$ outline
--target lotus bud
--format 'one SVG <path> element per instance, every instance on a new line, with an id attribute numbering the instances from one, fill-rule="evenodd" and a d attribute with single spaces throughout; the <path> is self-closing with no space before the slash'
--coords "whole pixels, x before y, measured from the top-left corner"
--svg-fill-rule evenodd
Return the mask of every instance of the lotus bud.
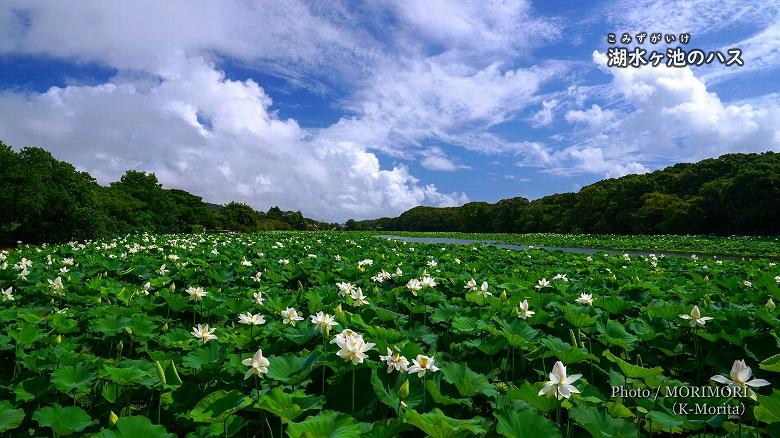
<path id="1" fill-rule="evenodd" d="M 101 303 L 102 301 L 102 297 L 97 297 L 96 301 L 97 303 Z"/>
<path id="2" fill-rule="evenodd" d="M 344 312 L 342 308 L 342 306 L 340 302 L 335 308 L 334 312 L 337 317 L 343 316 Z"/>
<path id="3" fill-rule="evenodd" d="M 774 311 L 776 307 L 776 306 L 772 298 L 770 297 L 765 305 L 766 309 L 770 311 Z"/>
<path id="4" fill-rule="evenodd" d="M 110 411 L 109 418 L 109 424 L 110 426 L 114 426 L 117 422 L 119 418 L 113 411 Z"/>
<path id="5" fill-rule="evenodd" d="M 706 282 L 709 282 L 708 274 L 707 276 L 706 274 L 703 280 Z"/>
<path id="6" fill-rule="evenodd" d="M 172 282 L 170 286 L 169 287 L 170 291 L 173 292 L 175 291 L 176 287 L 175 282 Z"/>
<path id="7" fill-rule="evenodd" d="M 169 329 L 168 323 L 166 322 L 163 326 L 163 331 L 167 332 Z"/>
<path id="8" fill-rule="evenodd" d="M 54 299 L 51 299 L 50 301 L 50 305 L 51 303 L 53 306 L 54 302 Z"/>
<path id="9" fill-rule="evenodd" d="M 410 380 L 406 379 L 399 389 L 399 398 L 403 400 L 404 399 L 406 399 L 409 395 L 410 390 L 409 381 Z"/>
<path id="10" fill-rule="evenodd" d="M 55 342 L 58 346 L 61 343 L 62 339 L 61 335 L 58 334 L 55 339 Z"/>
<path id="11" fill-rule="evenodd" d="M 500 298 L 502 301 L 506 301 L 508 298 L 506 291 L 502 291 Z"/>

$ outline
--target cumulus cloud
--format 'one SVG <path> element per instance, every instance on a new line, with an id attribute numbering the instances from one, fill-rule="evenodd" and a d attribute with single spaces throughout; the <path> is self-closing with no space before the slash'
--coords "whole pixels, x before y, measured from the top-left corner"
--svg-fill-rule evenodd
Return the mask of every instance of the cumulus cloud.
<path id="1" fill-rule="evenodd" d="M 607 59 L 605 53 L 593 52 L 593 61 L 612 76 L 611 87 L 614 99 L 624 102 L 625 110 L 620 112 L 602 110 L 597 104 L 584 111 L 569 111 L 566 118 L 570 122 L 584 122 L 591 126 L 599 126 L 598 133 L 588 130 L 580 132 L 580 141 L 553 155 L 559 172 L 582 171 L 614 176 L 645 171 L 651 166 L 682 161 L 693 161 L 733 152 L 757 152 L 769 150 L 780 150 L 780 98 L 776 95 L 765 96 L 758 106 L 747 102 L 729 104 L 725 102 L 688 68 L 648 67 L 623 69 L 606 67 Z"/>
<path id="2" fill-rule="evenodd" d="M 272 101 L 258 84 L 252 81 L 239 82 L 227 79 L 207 61 L 198 58 L 180 60 L 184 65 L 172 76 L 161 76 L 158 85 L 140 88 L 131 82 L 84 86 L 55 87 L 42 94 L 0 94 L 0 137 L 15 145 L 46 145 L 56 156 L 73 161 L 105 183 L 118 177 L 128 168 L 155 172 L 163 184 L 170 187 L 182 187 L 204 196 L 207 200 L 221 202 L 231 199 L 248 202 L 261 209 L 277 205 L 290 209 L 299 209 L 313 216 L 339 220 L 394 214 L 420 204 L 451 205 L 468 200 L 463 194 L 442 194 L 432 185 L 422 185 L 402 166 L 381 170 L 377 157 L 358 144 L 346 141 L 333 141 L 308 134 L 293 120 L 281 120 L 271 112 Z"/>

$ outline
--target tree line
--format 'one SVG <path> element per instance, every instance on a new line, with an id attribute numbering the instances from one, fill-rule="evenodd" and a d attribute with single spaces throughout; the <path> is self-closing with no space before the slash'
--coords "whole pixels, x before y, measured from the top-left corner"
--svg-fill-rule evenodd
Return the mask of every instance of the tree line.
<path id="1" fill-rule="evenodd" d="M 223 205 L 204 203 L 202 198 L 179 189 L 164 189 L 153 173 L 127 171 L 120 179 L 105 186 L 99 185 L 90 174 L 76 170 L 73 165 L 56 159 L 48 152 L 38 147 L 28 147 L 16 152 L 0 140 L 0 246 L 10 246 L 19 240 L 27 243 L 58 242 L 97 238 L 139 232 L 167 233 L 180 232 L 200 232 L 208 230 L 224 230 L 246 232 L 262 230 L 306 230 L 331 229 L 339 225 L 307 219 L 298 211 L 283 211 L 276 206 L 266 212 L 256 211 L 247 204 L 233 202 Z"/>
<path id="2" fill-rule="evenodd" d="M 555 194 L 531 201 L 522 197 L 501 200 L 497 203 L 473 202 L 450 208 L 416 207 L 394 218 L 383 218 L 365 221 L 347 221 L 347 229 L 360 230 L 448 231 L 479 232 L 641 234 L 780 235 L 780 153 L 767 152 L 758 154 L 730 154 L 692 164 L 679 164 L 654 172 L 604 180 L 587 186 L 575 193 Z"/>

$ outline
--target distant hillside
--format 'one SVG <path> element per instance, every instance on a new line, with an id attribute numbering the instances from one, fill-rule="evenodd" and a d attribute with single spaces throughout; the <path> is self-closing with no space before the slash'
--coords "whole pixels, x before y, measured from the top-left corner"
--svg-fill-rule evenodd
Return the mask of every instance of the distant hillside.
<path id="1" fill-rule="evenodd" d="M 39 148 L 24 148 L 17 153 L 0 141 L 0 242 L 0 246 L 12 244 L 17 241 L 37 243 L 42 242 L 58 242 L 146 231 L 155 233 L 194 232 L 209 230 L 252 231 L 261 230 L 307 230 L 332 229 L 339 226 L 306 218 L 298 211 L 283 211 L 276 206 L 265 212 L 256 211 L 246 204 L 232 202 L 224 205 L 206 203 L 199 197 L 179 189 L 163 189 L 154 174 L 134 171 L 127 171 L 121 179 L 102 187 L 87 172 L 79 172 L 69 163 L 55 159 L 49 152 Z"/>
<path id="2" fill-rule="evenodd" d="M 369 229 L 421 231 L 591 233 L 610 234 L 659 234 L 780 235 L 780 153 L 767 152 L 759 154 L 731 154 L 690 164 L 679 164 L 654 172 L 604 180 L 582 188 L 579 192 L 550 195 L 533 201 L 520 197 L 502 200 L 496 203 L 474 202 L 451 208 L 416 207 L 395 218 L 386 218 L 364 221 L 348 221 L 348 229 Z"/>

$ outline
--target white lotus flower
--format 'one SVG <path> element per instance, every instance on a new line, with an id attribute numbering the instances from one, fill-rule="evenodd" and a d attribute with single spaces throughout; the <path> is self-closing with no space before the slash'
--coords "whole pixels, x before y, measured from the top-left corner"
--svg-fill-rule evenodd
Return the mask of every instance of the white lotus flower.
<path id="1" fill-rule="evenodd" d="M 294 308 L 288 307 L 285 310 L 280 312 L 283 317 L 283 323 L 295 326 L 297 322 L 303 320 L 304 318 L 300 316 Z"/>
<path id="2" fill-rule="evenodd" d="M 358 262 L 358 266 L 361 267 L 367 265 L 373 265 L 373 260 L 369 259 L 365 259 Z"/>
<path id="3" fill-rule="evenodd" d="M 162 264 L 159 269 L 158 271 L 160 275 L 165 275 L 170 272 L 167 268 L 166 270 L 166 265 L 164 264 Z"/>
<path id="4" fill-rule="evenodd" d="M 394 275 L 397 277 L 403 275 L 403 271 L 399 268 L 401 267 L 397 267 Z"/>
<path id="5" fill-rule="evenodd" d="M 472 277 L 466 284 L 464 287 L 464 288 L 469 290 L 467 291 L 476 291 L 477 289 L 477 283 Z"/>
<path id="6" fill-rule="evenodd" d="M 575 387 L 572 384 L 581 377 L 581 374 L 577 374 L 567 377 L 566 368 L 561 361 L 557 361 L 554 366 L 550 375 L 550 379 L 539 392 L 538 395 L 554 396 L 558 399 L 569 398 L 572 393 L 579 393 L 580 391 Z"/>
<path id="7" fill-rule="evenodd" d="M 455 263 L 459 265 L 460 264 L 462 263 L 460 259 L 459 258 L 455 258 L 454 261 Z"/>
<path id="8" fill-rule="evenodd" d="M 678 315 L 683 319 L 690 320 L 691 327 L 698 325 L 704 326 L 706 322 L 714 318 L 708 317 L 702 317 L 699 309 L 696 304 L 691 311 L 690 315 L 682 314 Z"/>
<path id="9" fill-rule="evenodd" d="M 774 278 L 776 282 L 776 283 L 780 284 L 780 275 L 779 275 Z"/>
<path id="10" fill-rule="evenodd" d="M 488 289 L 488 284 L 487 282 L 483 282 L 480 288 L 480 291 L 476 294 L 486 298 L 489 296 L 492 296 L 492 291 L 491 293 Z"/>
<path id="11" fill-rule="evenodd" d="M 245 258 L 244 258 L 241 263 L 241 265 L 245 267 L 249 267 L 252 266 L 252 263 Z"/>
<path id="12" fill-rule="evenodd" d="M 339 290 L 339 295 L 342 296 L 346 296 L 351 294 L 354 289 L 354 285 L 350 283 L 346 282 L 339 282 L 336 284 Z"/>
<path id="13" fill-rule="evenodd" d="M 194 301 L 201 301 L 208 293 L 203 288 L 199 287 L 190 287 L 186 289 L 186 293 L 190 294 L 189 295 L 189 300 Z"/>
<path id="14" fill-rule="evenodd" d="M 387 373 L 390 373 L 394 370 L 401 372 L 406 372 L 408 368 L 409 363 L 408 359 L 407 359 L 398 352 L 394 352 L 389 348 L 387 348 L 387 356 L 380 356 L 380 360 L 384 362 L 388 365 Z"/>
<path id="15" fill-rule="evenodd" d="M 336 354 L 343 359 L 350 361 L 355 365 L 362 363 L 369 356 L 365 353 L 371 349 L 376 345 L 373 343 L 369 343 L 365 342 L 362 336 L 353 332 L 351 333 L 337 338 L 335 343 L 341 348 Z"/>
<path id="16" fill-rule="evenodd" d="M 252 314 L 249 312 L 239 315 L 239 323 L 247 325 L 261 325 L 266 323 L 265 318 L 260 314 Z"/>
<path id="17" fill-rule="evenodd" d="M 281 265 L 288 265 L 290 263 L 288 259 L 281 259 L 277 262 Z"/>
<path id="18" fill-rule="evenodd" d="M 57 276 L 54 280 L 48 280 L 48 282 L 54 293 L 58 295 L 62 295 L 64 288 L 61 277 Z"/>
<path id="19" fill-rule="evenodd" d="M 347 337 L 351 336 L 360 335 L 356 333 L 356 332 L 350 329 L 346 328 L 347 329 L 344 329 L 339 333 L 335 335 L 333 339 L 328 343 L 333 344 L 337 344 L 342 343 L 345 341 Z"/>
<path id="20" fill-rule="evenodd" d="M 392 277 L 390 273 L 384 270 L 382 270 L 374 276 L 371 277 L 372 281 L 380 283 L 385 282 L 383 281 L 388 280 Z"/>
<path id="21" fill-rule="evenodd" d="M 359 286 L 358 288 L 352 291 L 350 295 L 353 300 L 354 300 L 355 306 L 360 306 L 364 305 L 369 304 L 361 288 Z"/>
<path id="22" fill-rule="evenodd" d="M 263 298 L 262 292 L 259 291 L 252 294 L 254 299 L 258 305 L 263 305 L 264 301 L 264 296 Z"/>
<path id="23" fill-rule="evenodd" d="M 338 255 L 334 255 L 336 256 L 334 257 L 336 261 L 341 261 L 341 256 L 337 254 Z"/>
<path id="24" fill-rule="evenodd" d="M 752 282 L 748 280 L 743 280 L 742 283 L 743 286 L 746 287 L 752 287 Z"/>
<path id="25" fill-rule="evenodd" d="M 64 258 L 62 261 L 63 264 L 66 265 L 74 265 L 74 259 L 72 258 Z"/>
<path id="26" fill-rule="evenodd" d="M 520 303 L 519 302 L 518 313 L 518 317 L 519 317 L 525 320 L 535 314 L 535 312 L 529 310 L 529 305 L 527 299 Z"/>
<path id="27" fill-rule="evenodd" d="M 406 287 L 410 290 L 411 290 L 413 295 L 417 297 L 417 291 L 421 290 L 422 289 L 422 285 L 419 280 L 415 279 L 411 279 L 407 282 Z"/>
<path id="28" fill-rule="evenodd" d="M 150 282 L 146 282 L 142 287 L 142 291 L 145 295 L 149 295 L 149 290 L 151 287 L 151 286 Z"/>
<path id="29" fill-rule="evenodd" d="M 323 333 L 327 333 L 335 326 L 339 325 L 334 319 L 332 315 L 324 314 L 321 310 L 314 315 L 310 315 L 311 322 L 316 326 L 317 330 Z"/>
<path id="30" fill-rule="evenodd" d="M 431 268 L 436 267 L 438 264 L 436 260 L 432 259 L 427 262 L 427 266 Z"/>
<path id="31" fill-rule="evenodd" d="M 251 279 L 255 281 L 256 282 L 261 282 L 262 272 L 258 271 Z"/>
<path id="32" fill-rule="evenodd" d="M 250 376 L 255 375 L 262 378 L 264 374 L 268 373 L 268 367 L 270 364 L 269 360 L 263 356 L 261 348 L 259 349 L 252 358 L 244 359 L 241 363 L 246 366 L 250 367 L 246 373 L 244 379 L 248 379 Z"/>
<path id="33" fill-rule="evenodd" d="M 582 293 L 579 298 L 575 300 L 577 303 L 585 305 L 592 306 L 593 304 L 593 299 L 592 294 Z"/>
<path id="34" fill-rule="evenodd" d="M 550 282 L 544 278 L 540 279 L 542 280 L 538 280 L 538 284 L 534 287 L 537 289 L 541 289 L 550 286 Z"/>
<path id="35" fill-rule="evenodd" d="M 553 280 L 559 280 L 567 282 L 568 280 L 567 275 L 565 274 L 556 274 L 553 278 Z"/>
<path id="36" fill-rule="evenodd" d="M 438 285 L 437 284 L 434 278 L 427 275 L 426 275 L 421 278 L 420 282 L 421 286 L 429 288 L 432 288 Z"/>
<path id="37" fill-rule="evenodd" d="M 759 379 L 755 378 L 751 380 L 752 372 L 751 368 L 747 366 L 744 360 L 734 360 L 730 373 L 730 379 L 720 375 L 711 376 L 711 380 L 737 388 L 741 389 L 742 393 L 746 393 L 755 400 L 756 396 L 750 388 L 755 388 L 770 385 L 770 382 L 763 379 Z"/>
<path id="38" fill-rule="evenodd" d="M 4 301 L 14 301 L 14 298 L 12 294 L 14 288 L 10 287 L 4 290 L 3 291 L 0 287 L 0 291 L 2 292 L 2 296 Z"/>
<path id="39" fill-rule="evenodd" d="M 408 371 L 410 374 L 415 373 L 421 378 L 425 375 L 427 371 L 434 372 L 438 371 L 440 369 L 434 365 L 435 359 L 431 357 L 423 355 L 417 355 L 415 359 L 413 359 L 413 365 L 408 368 Z"/>
<path id="40" fill-rule="evenodd" d="M 210 328 L 208 324 L 204 325 L 198 324 L 197 327 L 193 327 L 191 334 L 197 338 L 201 339 L 204 343 L 210 340 L 214 340 L 218 338 L 213 334 L 217 328 Z"/>

